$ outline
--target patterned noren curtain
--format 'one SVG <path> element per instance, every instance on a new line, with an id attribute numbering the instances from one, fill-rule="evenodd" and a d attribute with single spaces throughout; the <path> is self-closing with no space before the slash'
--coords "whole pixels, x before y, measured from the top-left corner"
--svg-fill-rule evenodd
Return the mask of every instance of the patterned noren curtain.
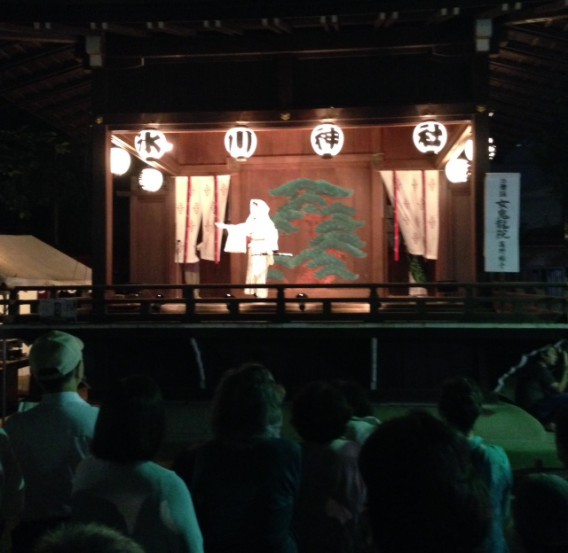
<path id="1" fill-rule="evenodd" d="M 176 234 L 175 263 L 197 263 L 200 259 L 219 262 L 221 250 L 222 229 L 216 228 L 215 223 L 224 221 L 230 184 L 230 175 L 175 177 Z M 201 243 L 196 243 L 201 229 Z"/>
<path id="2" fill-rule="evenodd" d="M 439 227 L 439 172 L 435 170 L 425 170 L 423 171 L 384 171 L 380 172 L 395 213 L 395 229 L 400 228 L 408 252 L 413 255 L 420 255 L 433 260 L 437 259 L 438 255 Z M 398 252 L 394 253 L 398 258 Z"/>

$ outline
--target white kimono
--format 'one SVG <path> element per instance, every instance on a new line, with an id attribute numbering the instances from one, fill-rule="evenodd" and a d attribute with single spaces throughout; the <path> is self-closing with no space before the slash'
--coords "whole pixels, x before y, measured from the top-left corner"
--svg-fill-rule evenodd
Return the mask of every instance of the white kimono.
<path id="1" fill-rule="evenodd" d="M 273 253 L 278 250 L 278 231 L 268 214 L 270 208 L 263 200 L 253 199 L 250 203 L 250 215 L 244 223 L 223 226 L 228 230 L 228 237 L 223 251 L 233 253 L 248 253 L 247 271 L 245 280 L 245 284 L 265 284 L 269 267 L 274 263 Z M 244 290 L 245 294 L 252 295 L 262 298 L 268 297 L 268 288 L 250 288 Z"/>

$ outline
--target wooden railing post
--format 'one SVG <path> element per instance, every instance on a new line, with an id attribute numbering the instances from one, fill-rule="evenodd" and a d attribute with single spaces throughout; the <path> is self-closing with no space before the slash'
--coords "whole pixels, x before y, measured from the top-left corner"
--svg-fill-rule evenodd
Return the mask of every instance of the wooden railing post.
<path id="1" fill-rule="evenodd" d="M 283 320 L 285 317 L 286 313 L 285 290 L 285 286 L 278 286 L 276 295 L 277 299 L 276 310 L 276 314 L 278 319 Z"/>
<path id="2" fill-rule="evenodd" d="M 190 319 L 194 318 L 196 309 L 195 308 L 195 296 L 194 294 L 195 290 L 193 286 L 183 286 L 183 296 L 185 307 L 185 319 Z"/>
<path id="3" fill-rule="evenodd" d="M 106 288 L 102 286 L 94 286 L 92 290 L 92 311 L 95 318 L 99 319 L 103 318 L 106 313 L 106 300 L 105 296 Z"/>
<path id="4" fill-rule="evenodd" d="M 370 286 L 369 303 L 369 313 L 372 315 L 376 315 L 379 309 L 381 304 L 380 297 L 375 286 Z"/>

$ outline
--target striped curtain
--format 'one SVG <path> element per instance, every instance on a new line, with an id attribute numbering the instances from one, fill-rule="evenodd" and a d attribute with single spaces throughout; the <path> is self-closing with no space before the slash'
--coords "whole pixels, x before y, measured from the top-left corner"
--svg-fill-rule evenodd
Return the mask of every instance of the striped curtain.
<path id="1" fill-rule="evenodd" d="M 395 235 L 400 230 L 408 252 L 414 255 L 420 255 L 433 260 L 437 259 L 438 255 L 439 229 L 439 172 L 435 170 L 424 170 L 422 171 L 380 171 L 381 176 L 391 203 L 394 207 L 395 227 Z M 395 236 L 395 250 L 397 247 L 397 236 Z M 394 255 L 398 259 L 398 250 Z"/>
<path id="2" fill-rule="evenodd" d="M 222 230 L 216 227 L 215 222 L 224 222 L 230 184 L 230 175 L 175 177 L 176 241 L 175 262 L 186 264 L 196 263 L 201 259 L 216 262 L 220 262 Z M 201 231 L 201 243 L 197 242 Z"/>

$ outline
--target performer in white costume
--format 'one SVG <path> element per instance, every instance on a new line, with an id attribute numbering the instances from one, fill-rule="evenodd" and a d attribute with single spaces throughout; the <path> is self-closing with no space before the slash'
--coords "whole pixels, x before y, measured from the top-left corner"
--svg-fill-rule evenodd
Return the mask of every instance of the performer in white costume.
<path id="1" fill-rule="evenodd" d="M 223 251 L 231 253 L 248 253 L 247 270 L 245 284 L 265 284 L 269 267 L 274 263 L 273 253 L 278 250 L 278 231 L 269 215 L 270 208 L 267 203 L 259 199 L 251 199 L 250 204 L 250 214 L 244 223 L 232 224 L 216 223 L 217 227 L 228 230 L 228 237 Z M 252 295 L 265 299 L 268 295 L 268 288 L 251 288 L 244 289 L 245 294 Z"/>

